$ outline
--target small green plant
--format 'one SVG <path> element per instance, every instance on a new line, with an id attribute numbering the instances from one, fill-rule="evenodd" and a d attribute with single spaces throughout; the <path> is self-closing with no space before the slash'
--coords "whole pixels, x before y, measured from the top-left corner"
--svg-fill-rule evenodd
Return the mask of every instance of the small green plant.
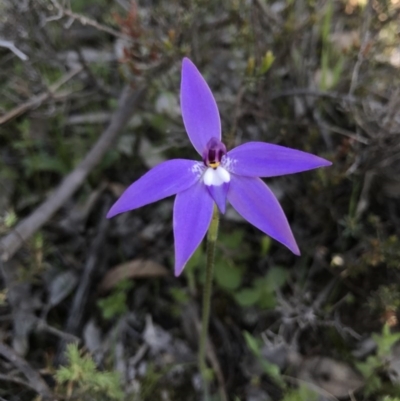
<path id="1" fill-rule="evenodd" d="M 268 71 L 271 67 L 275 59 L 275 55 L 270 50 L 266 52 L 264 56 L 262 56 L 260 65 L 256 67 L 256 61 L 255 57 L 251 56 L 248 60 L 247 63 L 246 72 L 248 76 L 253 76 L 260 77 L 268 72 Z"/>
<path id="2" fill-rule="evenodd" d="M 400 333 L 391 333 L 389 325 L 385 324 L 381 334 L 373 334 L 372 337 L 377 345 L 377 349 L 376 354 L 368 357 L 365 362 L 359 363 L 356 366 L 366 380 L 366 386 L 364 391 L 367 396 L 375 392 L 376 392 L 382 388 L 382 383 L 381 379 L 377 373 L 385 368 L 385 361 L 391 353 L 392 346 L 398 341 L 400 340 Z"/>
<path id="3" fill-rule="evenodd" d="M 305 385 L 301 385 L 296 389 L 292 389 L 287 392 L 283 398 L 282 401 L 316 401 L 320 398 L 319 397 L 318 393 L 317 393 L 306 386 Z"/>
<path id="4" fill-rule="evenodd" d="M 7 212 L 4 218 L 4 224 L 6 228 L 10 228 L 15 225 L 18 219 L 16 213 L 13 211 Z"/>
<path id="5" fill-rule="evenodd" d="M 125 397 L 120 384 L 119 376 L 117 372 L 103 371 L 99 371 L 90 355 L 84 354 L 79 350 L 77 344 L 73 343 L 68 345 L 66 351 L 68 364 L 58 369 L 55 376 L 58 383 L 62 386 L 66 386 L 65 391 L 67 398 L 75 397 L 77 399 L 93 399 L 93 397 L 98 400 L 121 400 Z"/>
<path id="6" fill-rule="evenodd" d="M 255 279 L 250 287 L 242 289 L 235 294 L 235 299 L 238 304 L 244 307 L 256 305 L 264 309 L 268 309 L 273 308 L 276 304 L 275 290 L 281 288 L 286 283 L 288 276 L 287 270 L 280 267 L 273 267 L 268 270 L 267 274 L 263 277 Z"/>
<path id="7" fill-rule="evenodd" d="M 257 339 L 249 333 L 245 331 L 244 336 L 247 345 L 253 354 L 257 359 L 265 374 L 269 376 L 275 383 L 278 386 L 283 390 L 283 396 L 282 401 L 316 401 L 320 395 L 317 392 L 302 383 L 298 383 L 300 387 L 294 388 L 290 388 L 285 380 L 285 376 L 281 374 L 280 369 L 278 366 L 268 361 L 263 357 L 261 352 L 262 344 L 261 340 Z"/>
<path id="8" fill-rule="evenodd" d="M 272 309 L 276 304 L 276 298 L 275 293 L 276 289 L 282 288 L 286 283 L 288 278 L 288 271 L 284 268 L 275 266 L 270 268 L 264 277 L 255 278 L 249 287 L 242 287 L 246 269 L 244 263 L 251 252 L 248 245 L 244 239 L 244 232 L 241 230 L 236 230 L 228 234 L 220 234 L 220 246 L 215 259 L 215 280 L 218 287 L 233 297 L 238 304 L 243 307 L 257 306 L 263 309 Z M 186 267 L 185 272 L 187 276 L 190 290 L 194 293 L 196 273 L 198 271 L 200 283 L 204 281 L 203 271 L 198 267 L 205 263 L 205 252 L 200 246 L 195 252 Z M 262 257 L 266 256 L 269 251 L 271 243 L 271 239 L 265 235 L 262 240 L 260 246 L 260 253 Z"/>
<path id="9" fill-rule="evenodd" d="M 111 294 L 104 298 L 99 300 L 97 303 L 101 311 L 102 315 L 104 319 L 109 320 L 121 316 L 127 312 L 127 296 L 128 292 L 133 286 L 132 282 L 128 280 L 123 280 L 119 282 Z"/>
<path id="10" fill-rule="evenodd" d="M 260 364 L 263 370 L 278 386 L 282 388 L 286 388 L 286 384 L 281 374 L 278 366 L 268 361 L 262 357 L 261 350 L 262 346 L 261 341 L 250 334 L 249 332 L 245 331 L 244 333 L 244 337 L 247 345 Z"/>
<path id="11" fill-rule="evenodd" d="M 333 18 L 333 1 L 329 1 L 326 7 L 326 11 L 322 21 L 321 34 L 322 43 L 321 62 L 321 73 L 320 86 L 321 90 L 328 90 L 336 86 L 340 79 L 344 63 L 344 59 L 342 55 L 334 54 L 331 44 L 329 41 L 330 31 Z"/>
<path id="12" fill-rule="evenodd" d="M 250 252 L 248 245 L 244 240 L 244 232 L 241 230 L 235 230 L 229 234 L 221 234 L 219 248 L 215 260 L 215 278 L 217 286 L 226 292 L 231 293 L 239 288 L 242 283 L 245 270 L 243 264 Z M 192 291 L 195 286 L 196 273 L 198 273 L 198 278 L 200 282 L 204 282 L 204 270 L 198 267 L 204 266 L 206 254 L 200 246 L 195 252 L 185 268 L 185 273 L 188 277 L 189 287 Z"/>

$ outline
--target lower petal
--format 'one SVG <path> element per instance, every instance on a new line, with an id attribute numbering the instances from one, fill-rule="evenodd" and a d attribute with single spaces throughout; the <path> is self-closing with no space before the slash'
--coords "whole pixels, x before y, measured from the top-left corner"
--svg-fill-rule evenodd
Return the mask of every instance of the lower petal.
<path id="1" fill-rule="evenodd" d="M 288 248 L 296 255 L 301 255 L 293 235 L 285 215 L 278 201 L 273 193 L 261 179 L 252 177 L 245 177 L 237 176 L 232 174 L 231 177 L 230 187 L 228 193 L 228 200 L 240 215 L 256 227 Z"/>
<path id="2" fill-rule="evenodd" d="M 199 182 L 188 189 L 177 194 L 174 205 L 173 218 L 173 224 L 175 248 L 175 276 L 179 276 L 183 270 L 186 264 L 203 239 L 209 227 L 212 216 L 214 204 L 213 200 L 207 191 L 203 182 Z"/>
<path id="3" fill-rule="evenodd" d="M 226 204 L 227 194 L 229 187 L 229 183 L 224 183 L 218 186 L 214 185 L 207 186 L 206 184 L 206 187 L 211 196 L 212 197 L 221 213 L 224 214 L 226 209 Z"/>

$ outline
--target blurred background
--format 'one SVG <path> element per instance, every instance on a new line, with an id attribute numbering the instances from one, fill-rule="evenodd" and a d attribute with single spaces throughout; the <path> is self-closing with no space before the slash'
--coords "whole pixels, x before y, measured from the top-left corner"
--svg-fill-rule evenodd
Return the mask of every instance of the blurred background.
<path id="1" fill-rule="evenodd" d="M 398 321 L 400 291 L 400 0 L 216 0 L 160 1 L 142 0 L 0 0 L 0 258 L 0 400 L 200 400 L 201 384 L 196 358 L 200 318 L 205 252 L 200 246 L 180 278 L 173 277 L 172 197 L 107 221 L 104 214 L 128 185 L 161 161 L 171 158 L 198 158 L 184 130 L 179 107 L 180 68 L 183 56 L 192 58 L 216 96 L 222 120 L 224 142 L 231 148 L 246 141 L 265 141 L 313 153 L 333 161 L 330 168 L 266 180 L 282 204 L 303 255 L 299 258 L 240 218 L 230 207 L 222 218 L 217 253 L 208 356 L 210 371 L 212 400 L 257 401 L 338 400 L 400 401 L 400 335 Z"/>

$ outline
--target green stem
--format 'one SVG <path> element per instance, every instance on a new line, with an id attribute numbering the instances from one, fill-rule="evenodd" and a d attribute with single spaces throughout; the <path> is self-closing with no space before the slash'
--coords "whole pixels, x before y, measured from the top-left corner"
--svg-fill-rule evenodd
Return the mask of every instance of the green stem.
<path id="1" fill-rule="evenodd" d="M 210 313 L 212 286 L 216 240 L 218 235 L 219 217 L 219 213 L 215 204 L 214 206 L 214 210 L 207 236 L 207 252 L 206 271 L 206 275 L 203 292 L 203 301 L 202 320 L 199 349 L 199 366 L 203 381 L 205 397 L 207 400 L 208 396 L 207 366 L 206 363 L 206 355 L 207 337 Z"/>

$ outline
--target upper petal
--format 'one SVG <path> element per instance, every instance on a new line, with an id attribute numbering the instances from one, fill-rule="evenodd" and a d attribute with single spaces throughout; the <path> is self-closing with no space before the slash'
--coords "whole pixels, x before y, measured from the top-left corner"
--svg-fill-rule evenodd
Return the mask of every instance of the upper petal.
<path id="1" fill-rule="evenodd" d="M 280 242 L 291 250 L 295 255 L 301 255 L 285 215 L 278 201 L 272 192 L 262 180 L 258 178 L 237 176 L 231 175 L 230 187 L 228 193 L 228 200 L 240 215 L 256 227 L 271 237 Z"/>
<path id="2" fill-rule="evenodd" d="M 175 159 L 161 163 L 149 171 L 143 176 L 127 188 L 121 196 L 111 208 L 107 215 L 108 219 L 120 213 L 134 209 L 159 200 L 185 190 L 196 183 L 202 175 L 202 167 L 200 163 L 193 160 Z"/>
<path id="3" fill-rule="evenodd" d="M 175 250 L 175 276 L 179 276 L 183 270 L 186 264 L 203 239 L 209 227 L 212 217 L 214 201 L 208 193 L 203 182 L 199 183 L 184 191 L 177 194 L 174 205 L 173 219 L 173 223 Z"/>
<path id="4" fill-rule="evenodd" d="M 221 140 L 221 125 L 219 113 L 217 105 L 212 93 L 206 82 L 194 64 L 188 58 L 184 58 L 182 65 L 182 74 L 180 98 L 182 115 L 185 127 L 192 144 L 201 156 L 209 140 L 214 137 Z"/>
<path id="5" fill-rule="evenodd" d="M 314 155 L 301 151 L 278 145 L 270 144 L 262 142 L 248 142 L 233 149 L 226 154 L 226 168 L 233 173 L 244 176 L 257 177 L 269 177 L 295 173 L 305 171 L 324 166 L 329 166 L 333 163 L 329 161 Z"/>

